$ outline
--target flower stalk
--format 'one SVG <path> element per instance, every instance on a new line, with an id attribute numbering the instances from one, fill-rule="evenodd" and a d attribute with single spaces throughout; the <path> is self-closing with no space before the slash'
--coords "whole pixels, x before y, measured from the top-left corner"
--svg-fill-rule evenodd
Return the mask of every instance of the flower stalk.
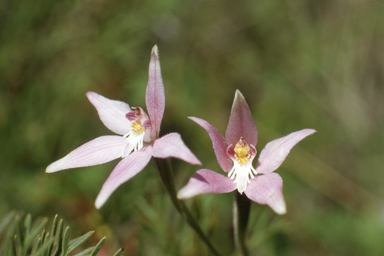
<path id="1" fill-rule="evenodd" d="M 241 194 L 236 190 L 234 199 L 233 210 L 233 218 L 234 236 L 234 240 L 237 250 L 241 256 L 249 256 L 248 251 L 245 242 L 245 235 L 250 213 L 251 201 L 243 194 Z"/>
<path id="2" fill-rule="evenodd" d="M 207 246 L 212 253 L 217 256 L 221 255 L 201 228 L 199 224 L 195 218 L 188 209 L 183 201 L 179 200 L 177 197 L 177 193 L 175 188 L 173 171 L 172 169 L 172 165 L 169 158 L 166 159 L 154 158 L 153 157 L 155 166 L 159 173 L 162 181 L 170 197 L 172 202 L 177 210 L 187 222 L 196 232 L 200 238 Z"/>

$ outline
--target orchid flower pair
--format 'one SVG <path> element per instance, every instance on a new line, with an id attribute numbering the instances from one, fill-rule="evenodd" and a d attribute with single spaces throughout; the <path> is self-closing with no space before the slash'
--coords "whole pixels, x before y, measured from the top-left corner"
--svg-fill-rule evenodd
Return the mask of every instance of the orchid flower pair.
<path id="1" fill-rule="evenodd" d="M 152 157 L 159 158 L 175 157 L 196 165 L 201 163 L 186 146 L 178 133 L 171 133 L 159 138 L 159 131 L 165 108 L 165 97 L 157 46 L 152 49 L 151 59 L 149 67 L 149 78 L 146 90 L 146 103 L 149 117 L 141 107 L 131 108 L 124 102 L 108 99 L 94 92 L 88 92 L 87 97 L 95 107 L 103 124 L 113 132 L 120 135 L 108 135 L 99 137 L 84 144 L 47 167 L 46 172 L 50 173 L 66 169 L 96 165 L 108 162 L 118 158 L 123 158 L 114 169 L 103 185 L 95 203 L 96 208 L 100 208 L 117 188 L 137 174 L 146 166 Z M 268 204 L 278 215 L 287 212 L 282 192 L 282 178 L 277 173 L 271 173 L 280 166 L 294 145 L 307 136 L 316 131 L 311 129 L 304 129 L 275 140 L 267 144 L 260 154 L 257 165 L 253 167 L 252 162 L 256 155 L 256 145 L 258 136 L 257 129 L 251 114 L 249 107 L 240 91 L 236 92 L 225 137 L 225 140 L 210 123 L 195 117 L 189 118 L 204 128 L 208 133 L 212 141 L 215 154 L 221 167 L 229 176 L 224 176 L 208 169 L 200 169 L 192 176 L 187 185 L 178 192 L 178 198 L 183 199 L 206 193 L 227 193 L 237 189 L 240 193 L 244 193 L 250 199 L 260 204 Z"/>
<path id="2" fill-rule="evenodd" d="M 240 91 L 237 90 L 235 96 L 225 136 L 225 139 L 211 124 L 204 120 L 194 117 L 189 117 L 207 131 L 212 141 L 215 154 L 218 162 L 221 167 L 229 175 L 225 176 L 211 170 L 205 169 L 200 169 L 192 176 L 187 185 L 178 192 L 178 198 L 183 199 L 206 193 L 227 193 L 237 189 L 240 194 L 244 193 L 251 200 L 260 204 L 267 204 L 278 214 L 282 214 L 286 213 L 286 207 L 282 192 L 283 181 L 279 174 L 273 173 L 284 161 L 293 146 L 306 137 L 316 131 L 312 129 L 305 129 L 294 132 L 284 137 L 269 142 L 262 151 L 258 159 L 257 165 L 253 167 L 252 162 L 257 153 L 255 146 L 257 145 L 258 133 L 257 128 L 251 114 L 249 107 Z"/>
<path id="3" fill-rule="evenodd" d="M 119 158 L 123 158 L 114 169 L 103 185 L 95 203 L 96 208 L 100 208 L 114 191 L 123 183 L 127 181 L 140 172 L 148 163 L 152 156 L 156 158 L 162 158 L 175 157 L 192 164 L 201 164 L 192 152 L 186 147 L 178 133 L 171 133 L 159 138 L 159 132 L 165 108 L 165 99 L 164 88 L 162 79 L 157 46 L 153 46 L 149 68 L 149 78 L 146 90 L 146 103 L 149 117 L 141 107 L 132 108 L 124 102 L 108 99 L 94 92 L 88 92 L 87 96 L 89 100 L 95 107 L 103 124 L 110 130 L 115 133 L 121 135 L 108 135 L 99 137 L 86 143 L 74 150 L 64 157 L 51 164 L 47 167 L 46 172 L 50 173 L 66 169 L 96 165 L 105 163 Z"/>

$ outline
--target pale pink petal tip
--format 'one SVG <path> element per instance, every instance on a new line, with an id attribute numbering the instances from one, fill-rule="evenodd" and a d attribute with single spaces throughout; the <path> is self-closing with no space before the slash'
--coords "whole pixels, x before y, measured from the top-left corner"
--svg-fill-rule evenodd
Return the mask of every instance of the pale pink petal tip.
<path id="1" fill-rule="evenodd" d="M 268 204 L 277 214 L 281 215 L 286 214 L 287 210 L 286 212 L 286 205 L 284 199 L 280 200 L 279 200 L 273 203 L 274 204 L 268 203 Z"/>
<path id="2" fill-rule="evenodd" d="M 152 49 L 151 55 L 152 54 L 156 55 L 157 59 L 159 57 L 158 50 L 157 44 L 156 46 L 155 44 L 154 47 Z"/>
<path id="3" fill-rule="evenodd" d="M 57 162 L 61 161 L 59 160 L 57 161 L 56 161 L 52 163 L 47 167 L 45 172 L 47 173 L 51 173 L 61 170 L 58 166 L 61 164 Z"/>

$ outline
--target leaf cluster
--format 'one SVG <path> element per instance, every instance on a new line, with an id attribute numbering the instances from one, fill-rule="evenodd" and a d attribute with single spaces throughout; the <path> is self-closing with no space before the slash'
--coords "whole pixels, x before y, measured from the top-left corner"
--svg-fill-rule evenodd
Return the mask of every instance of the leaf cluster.
<path id="1" fill-rule="evenodd" d="M 96 256 L 101 248 L 107 237 L 104 237 L 94 246 L 82 250 L 80 247 L 95 231 L 91 231 L 79 237 L 69 240 L 69 226 L 64 227 L 64 223 L 63 218 L 59 220 L 58 215 L 55 216 L 50 231 L 45 229 L 48 222 L 48 218 L 42 217 L 32 222 L 31 214 L 19 214 L 15 212 L 10 212 L 0 223 L 0 255 L 9 256 L 67 256 L 71 255 L 76 256 L 81 256 L 85 255 Z M 121 247 L 113 256 L 120 256 L 123 250 Z"/>

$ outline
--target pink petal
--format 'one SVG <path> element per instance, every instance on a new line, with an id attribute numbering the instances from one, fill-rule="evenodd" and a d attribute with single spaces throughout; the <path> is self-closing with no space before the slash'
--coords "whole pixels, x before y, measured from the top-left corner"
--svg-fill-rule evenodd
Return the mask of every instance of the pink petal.
<path id="1" fill-rule="evenodd" d="M 236 184 L 228 177 L 207 169 L 200 169 L 192 176 L 187 185 L 180 190 L 177 195 L 179 199 L 184 199 L 192 197 L 200 194 L 209 193 L 227 193 L 232 191 L 236 189 Z"/>
<path id="2" fill-rule="evenodd" d="M 111 100 L 105 97 L 94 92 L 88 92 L 87 96 L 90 101 L 95 107 L 98 112 L 100 118 L 104 125 L 113 132 L 122 135 L 126 134 L 129 132 L 131 124 L 129 120 L 125 116 L 128 112 L 132 111 L 127 103 L 120 101 L 115 100 Z"/>
<path id="3" fill-rule="evenodd" d="M 152 148 L 153 147 L 149 146 L 141 150 L 134 152 L 129 155 L 119 162 L 105 182 L 96 200 L 95 204 L 96 208 L 100 208 L 106 201 L 113 192 L 123 183 L 127 181 L 138 173 L 147 165 L 151 158 L 152 154 Z"/>
<path id="4" fill-rule="evenodd" d="M 299 131 L 294 132 L 284 137 L 269 142 L 261 152 L 258 161 L 257 165 L 255 169 L 258 173 L 262 173 L 266 174 L 275 171 L 283 162 L 289 153 L 293 146 L 306 137 L 312 134 L 317 131 L 310 129 L 304 129 Z"/>
<path id="5" fill-rule="evenodd" d="M 149 68 L 149 78 L 146 90 L 146 102 L 147 108 L 152 124 L 155 128 L 158 137 L 161 122 L 163 117 L 165 106 L 165 100 L 164 87 L 162 79 L 159 59 L 158 50 L 157 46 L 155 45 L 152 50 L 150 63 Z"/>
<path id="6" fill-rule="evenodd" d="M 256 176 L 250 183 L 244 192 L 250 200 L 255 201 L 256 203 L 269 205 L 277 214 L 286 214 L 286 207 L 284 199 L 282 192 L 283 181 L 281 177 L 276 173 L 271 173 L 264 175 L 260 176 Z"/>
<path id="7" fill-rule="evenodd" d="M 176 157 L 192 164 L 201 165 L 200 161 L 196 157 L 183 142 L 180 135 L 177 133 L 170 133 L 158 139 L 154 142 L 153 149 L 153 157 L 160 158 Z"/>
<path id="8" fill-rule="evenodd" d="M 90 141 L 86 143 L 74 150 L 64 157 L 56 161 L 48 166 L 46 170 L 47 173 L 50 173 L 66 169 L 82 167 L 91 166 L 105 163 L 121 157 L 123 152 L 126 145 L 124 137 L 113 135 L 109 136 L 102 136 Z"/>
<path id="9" fill-rule="evenodd" d="M 247 143 L 256 146 L 258 135 L 257 129 L 254 121 L 251 114 L 249 107 L 242 94 L 237 89 L 231 111 L 230 117 L 225 137 L 226 137 L 226 141 L 228 145 L 232 144 L 235 145 L 239 141 L 240 137 L 243 137 Z"/>
<path id="10" fill-rule="evenodd" d="M 215 154 L 216 154 L 217 160 L 221 167 L 225 172 L 229 172 L 232 168 L 232 163 L 226 154 L 227 146 L 225 139 L 222 136 L 217 130 L 216 128 L 206 121 L 199 118 L 193 117 L 189 117 L 189 120 L 190 119 L 198 124 L 206 130 L 211 138 Z"/>

